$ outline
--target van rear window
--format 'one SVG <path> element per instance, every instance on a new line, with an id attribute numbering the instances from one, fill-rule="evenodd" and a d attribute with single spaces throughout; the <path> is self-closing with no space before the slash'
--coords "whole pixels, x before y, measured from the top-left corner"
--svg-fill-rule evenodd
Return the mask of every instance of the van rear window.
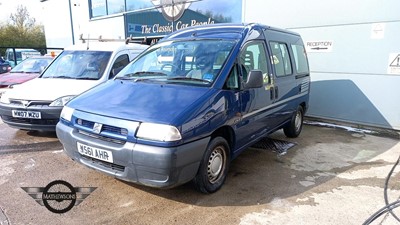
<path id="1" fill-rule="evenodd" d="M 309 73 L 309 71 L 306 54 L 304 47 L 301 45 L 291 45 L 292 50 L 294 55 L 296 70 L 298 74 Z"/>

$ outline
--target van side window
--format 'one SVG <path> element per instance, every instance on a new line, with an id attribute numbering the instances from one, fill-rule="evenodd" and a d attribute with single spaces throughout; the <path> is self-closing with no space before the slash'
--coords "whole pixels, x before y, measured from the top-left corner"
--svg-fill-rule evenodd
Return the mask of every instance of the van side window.
<path id="1" fill-rule="evenodd" d="M 14 55 L 13 51 L 9 51 L 11 52 L 8 52 L 8 57 L 7 55 L 8 60 L 10 60 L 14 61 L 15 59 L 14 60 Z"/>
<path id="2" fill-rule="evenodd" d="M 240 56 L 240 60 L 239 60 L 242 72 L 243 80 L 243 81 L 247 81 L 247 77 L 248 73 L 252 70 L 261 70 L 265 78 L 264 81 L 266 83 L 268 83 L 268 75 L 267 58 L 264 45 L 262 42 L 258 41 L 256 42 L 252 42 L 248 44 L 243 48 L 241 53 Z"/>
<path id="3" fill-rule="evenodd" d="M 239 89 L 239 79 L 238 72 L 236 64 L 231 70 L 228 78 L 224 86 L 224 89 L 231 89 L 229 90 L 235 89 Z"/>
<path id="4" fill-rule="evenodd" d="M 112 67 L 109 78 L 110 79 L 112 78 L 128 64 L 129 64 L 129 58 L 127 54 L 125 54 L 120 56 L 115 60 L 115 61 Z"/>
<path id="5" fill-rule="evenodd" d="M 308 73 L 309 71 L 306 54 L 304 47 L 301 45 L 294 45 L 292 44 L 291 46 L 293 53 L 295 61 L 296 70 L 298 74 L 304 73 Z"/>
<path id="6" fill-rule="evenodd" d="M 271 62 L 274 67 L 276 72 L 276 76 L 283 76 L 292 74 L 292 67 L 291 63 L 290 58 L 286 44 L 282 43 L 274 42 L 270 42 L 270 45 L 272 53 Z"/>

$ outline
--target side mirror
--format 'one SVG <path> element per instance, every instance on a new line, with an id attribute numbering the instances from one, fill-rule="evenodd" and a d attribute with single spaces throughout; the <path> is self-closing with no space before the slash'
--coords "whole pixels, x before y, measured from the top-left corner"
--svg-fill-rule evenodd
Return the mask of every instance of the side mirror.
<path id="1" fill-rule="evenodd" d="M 248 75 L 248 77 L 247 81 L 244 85 L 245 90 L 246 89 L 255 88 L 261 88 L 263 85 L 263 75 L 261 70 L 251 70 Z"/>

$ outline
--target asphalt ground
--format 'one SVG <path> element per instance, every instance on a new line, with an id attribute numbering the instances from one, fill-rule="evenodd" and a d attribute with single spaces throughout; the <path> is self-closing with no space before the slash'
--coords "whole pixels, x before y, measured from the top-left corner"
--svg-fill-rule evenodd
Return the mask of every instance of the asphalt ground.
<path id="1" fill-rule="evenodd" d="M 174 224 L 297 224 L 361 224 L 371 215 L 385 205 L 384 194 L 385 179 L 400 154 L 400 145 L 398 139 L 318 126 L 305 125 L 299 138 L 288 140 L 280 130 L 270 137 L 295 144 L 286 152 L 279 152 L 272 149 L 250 148 L 232 162 L 226 183 L 219 192 L 209 195 L 202 194 L 196 191 L 190 183 L 171 189 L 163 190 L 146 187 L 124 182 L 90 169 L 71 160 L 64 154 L 55 134 L 50 133 L 15 130 L 0 122 L 0 224 Z M 41 205 L 22 188 L 27 187 L 46 187 L 54 180 L 65 180 L 74 187 L 91 187 L 96 189 L 79 204 L 67 212 L 60 214 L 50 212 L 46 207 Z M 396 167 L 388 186 L 388 195 L 391 203 L 400 197 L 400 176 Z M 400 224 L 391 214 L 384 214 L 371 224 Z M 393 212 L 400 217 L 400 209 L 394 209 Z M 53 201 L 53 207 L 64 204 Z"/>

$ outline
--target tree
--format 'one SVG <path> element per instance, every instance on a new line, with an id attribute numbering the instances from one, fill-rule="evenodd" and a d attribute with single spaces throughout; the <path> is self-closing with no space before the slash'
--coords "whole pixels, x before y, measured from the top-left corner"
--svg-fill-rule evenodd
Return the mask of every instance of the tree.
<path id="1" fill-rule="evenodd" d="M 44 28 L 42 25 L 37 25 L 35 19 L 30 16 L 28 11 L 26 7 L 22 5 L 18 5 L 16 13 L 10 14 L 10 21 L 5 25 L 0 25 L 0 39 L 1 41 L 0 46 L 0 54 L 3 56 L 6 48 L 1 48 L 2 47 L 29 47 L 41 50 L 46 47 L 46 43 L 45 39 Z"/>
<path id="2" fill-rule="evenodd" d="M 33 18 L 31 18 L 27 9 L 25 6 L 20 5 L 17 7 L 17 11 L 15 14 L 11 14 L 10 17 L 11 22 L 14 27 L 21 33 L 25 33 L 29 31 L 29 29 L 32 29 L 35 25 L 36 20 Z"/>

